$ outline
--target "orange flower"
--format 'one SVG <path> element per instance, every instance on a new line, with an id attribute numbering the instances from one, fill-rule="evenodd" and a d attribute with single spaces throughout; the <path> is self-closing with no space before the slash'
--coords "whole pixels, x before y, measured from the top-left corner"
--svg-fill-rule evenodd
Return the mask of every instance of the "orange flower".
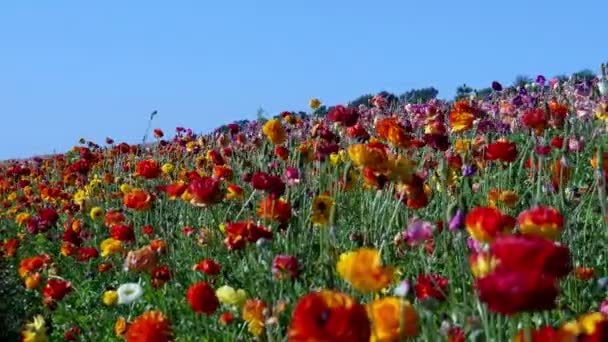
<path id="1" fill-rule="evenodd" d="M 475 114 L 475 109 L 470 106 L 466 101 L 459 101 L 454 104 L 454 107 L 450 113 L 449 118 L 449 122 L 453 132 L 458 133 L 471 129 L 476 118 Z"/>
<path id="2" fill-rule="evenodd" d="M 219 179 L 232 180 L 233 176 L 233 170 L 228 166 L 224 165 L 220 165 L 218 166 L 214 166 L 213 169 L 213 176 Z"/>
<path id="3" fill-rule="evenodd" d="M 488 196 L 489 206 L 495 207 L 498 203 L 502 203 L 507 207 L 512 208 L 517 205 L 519 198 L 516 192 L 509 190 L 504 190 L 502 191 L 498 189 L 493 189 L 489 191 Z"/>
<path id="4" fill-rule="evenodd" d="M 571 168 L 563 165 L 560 160 L 555 160 L 550 164 L 551 176 L 551 181 L 553 186 L 557 189 L 559 189 L 560 185 L 566 185 L 570 179 L 572 172 Z"/>
<path id="5" fill-rule="evenodd" d="M 170 322 L 161 312 L 155 311 L 146 311 L 134 320 L 127 329 L 126 334 L 126 342 L 167 342 L 172 340 L 172 331 Z"/>
<path id="6" fill-rule="evenodd" d="M 123 202 L 126 207 L 132 209 L 139 211 L 143 211 L 149 209 L 152 204 L 154 199 L 152 194 L 146 191 L 139 189 L 133 189 L 127 193 L 123 197 Z"/>
<path id="7" fill-rule="evenodd" d="M 264 124 L 262 131 L 268 138 L 272 144 L 276 144 L 277 145 L 281 144 L 285 142 L 287 137 L 286 132 L 279 119 L 271 119 Z"/>
<path id="8" fill-rule="evenodd" d="M 417 336 L 419 331 L 418 319 L 418 314 L 409 302 L 396 297 L 385 297 L 387 298 L 378 299 L 367 305 L 368 316 L 372 324 L 372 333 L 370 341 L 387 342 L 400 341 L 406 338 L 412 338 Z"/>
<path id="9" fill-rule="evenodd" d="M 380 120 L 376 125 L 376 131 L 378 134 L 378 136 L 387 141 L 392 145 L 396 147 L 406 148 L 410 146 L 411 139 L 413 139 L 411 135 L 407 134 L 406 130 L 399 122 L 397 118 L 391 117 Z"/>
<path id="10" fill-rule="evenodd" d="M 153 251 L 151 247 L 147 246 L 141 248 L 137 250 L 131 251 L 127 254 L 125 261 L 125 267 L 128 271 L 141 272 L 149 272 L 156 267 L 157 261 L 157 254 Z"/>
<path id="11" fill-rule="evenodd" d="M 465 223 L 467 230 L 475 240 L 482 242 L 490 242 L 500 235 L 508 232 L 513 228 L 515 219 L 508 215 L 504 215 L 499 209 L 488 207 L 476 207 L 466 215 Z"/>
<path id="12" fill-rule="evenodd" d="M 129 324 L 124 317 L 119 317 L 116 321 L 114 327 L 114 332 L 117 337 L 121 337 L 124 336 L 124 335 L 127 330 L 129 326 Z"/>
<path id="13" fill-rule="evenodd" d="M 298 302 L 293 312 L 288 332 L 288 342 L 335 341 L 368 342 L 370 338 L 370 323 L 365 308 L 346 294 L 327 290 L 323 290 L 319 292 L 312 292 L 302 297 Z"/>
<path id="14" fill-rule="evenodd" d="M 348 146 L 348 155 L 355 165 L 362 167 L 368 167 L 375 170 L 383 169 L 386 163 L 388 158 L 386 150 L 386 146 L 380 143 L 370 143 L 366 144 L 356 144 Z"/>
<path id="15" fill-rule="evenodd" d="M 391 267 L 383 267 L 381 261 L 379 250 L 368 248 L 362 248 L 354 251 L 343 253 L 340 257 L 336 267 L 338 274 L 345 280 L 350 283 L 352 287 L 361 292 L 376 292 L 386 287 L 392 282 L 395 270 Z"/>
<path id="16" fill-rule="evenodd" d="M 579 267 L 575 268 L 574 273 L 577 279 L 584 280 L 589 280 L 593 278 L 594 276 L 594 269 L 590 267 Z"/>
<path id="17" fill-rule="evenodd" d="M 281 223 L 287 223 L 291 217 L 291 208 L 290 204 L 286 201 L 281 199 L 276 200 L 269 197 L 260 202 L 258 207 L 257 214 L 260 218 L 267 220 L 272 220 L 277 221 Z"/>
<path id="18" fill-rule="evenodd" d="M 564 223 L 564 219 L 557 209 L 550 207 L 539 206 L 528 210 L 524 211 L 518 216 L 517 223 L 519 231 L 525 234 L 527 234 L 539 236 L 554 240 L 558 237 L 562 230 Z"/>
<path id="19" fill-rule="evenodd" d="M 248 299 L 244 304 L 242 312 L 242 316 L 244 320 L 248 323 L 248 330 L 255 336 L 259 336 L 263 333 L 264 327 L 264 311 L 267 307 L 263 301 L 255 299 Z"/>

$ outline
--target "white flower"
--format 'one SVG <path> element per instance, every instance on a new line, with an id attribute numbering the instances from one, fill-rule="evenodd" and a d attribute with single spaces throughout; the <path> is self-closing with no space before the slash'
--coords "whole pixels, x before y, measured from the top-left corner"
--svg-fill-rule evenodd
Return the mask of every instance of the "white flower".
<path id="1" fill-rule="evenodd" d="M 130 304 L 140 298 L 143 294 L 143 288 L 137 283 L 125 283 L 120 286 L 117 290 L 118 296 L 118 304 Z"/>
<path id="2" fill-rule="evenodd" d="M 402 280 L 398 285 L 393 291 L 394 296 L 402 297 L 402 298 L 407 296 L 410 290 L 411 286 L 408 280 Z"/>

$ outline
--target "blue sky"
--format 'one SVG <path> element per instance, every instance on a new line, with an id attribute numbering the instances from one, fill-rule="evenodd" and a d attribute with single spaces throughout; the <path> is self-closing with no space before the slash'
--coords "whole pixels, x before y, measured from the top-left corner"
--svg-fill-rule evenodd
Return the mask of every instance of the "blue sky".
<path id="1" fill-rule="evenodd" d="M 119 141 L 136 142 L 141 140 L 150 111 L 159 110 L 153 126 L 163 128 L 168 134 L 177 126 L 191 127 L 196 131 L 206 131 L 234 120 L 253 117 L 260 106 L 272 115 L 284 110 L 305 110 L 309 98 L 318 97 L 326 104 L 344 103 L 362 94 L 386 90 L 399 93 L 415 87 L 435 86 L 443 97 L 450 97 L 462 82 L 478 88 L 487 87 L 494 79 L 508 84 L 519 74 L 551 76 L 587 68 L 597 71 L 599 64 L 608 59 L 606 15 L 608 2 L 600 0 L 420 1 L 341 1 L 337 0 L 275 1 L 140 1 L 136 0 L 72 1 L 2 1 L 0 10 L 0 159 L 67 151 L 81 136 L 101 143 L 108 135 Z"/>

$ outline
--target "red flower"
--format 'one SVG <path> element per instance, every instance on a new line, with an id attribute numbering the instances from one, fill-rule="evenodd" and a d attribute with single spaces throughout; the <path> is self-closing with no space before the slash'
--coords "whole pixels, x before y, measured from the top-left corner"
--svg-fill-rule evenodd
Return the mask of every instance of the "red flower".
<path id="1" fill-rule="evenodd" d="M 136 171 L 135 175 L 141 177 L 148 179 L 153 179 L 158 177 L 162 172 L 162 171 L 157 161 L 153 159 L 147 159 L 149 160 L 144 160 L 137 163 L 136 167 Z"/>
<path id="2" fill-rule="evenodd" d="M 309 341 L 335 341 L 368 342 L 371 334 L 370 323 L 365 308 L 349 296 L 338 292 L 325 290 L 318 292 L 312 292 L 302 297 L 298 302 L 293 312 L 288 332 L 288 341 L 292 342 Z"/>
<path id="3" fill-rule="evenodd" d="M 223 196 L 221 192 L 220 185 L 219 181 L 211 177 L 206 176 L 192 179 L 188 187 L 188 191 L 192 198 L 191 202 L 198 205 L 203 205 L 212 204 L 220 201 Z"/>
<path id="4" fill-rule="evenodd" d="M 227 236 L 224 242 L 229 249 L 232 250 L 240 249 L 244 248 L 247 242 L 257 242 L 261 238 L 272 239 L 272 232 L 262 226 L 258 226 L 251 222 L 239 222 L 235 223 L 226 224 L 225 232 Z"/>
<path id="5" fill-rule="evenodd" d="M 145 235 L 152 235 L 154 233 L 154 229 L 153 226 L 150 225 L 146 225 L 142 227 L 142 233 Z"/>
<path id="6" fill-rule="evenodd" d="M 71 328 L 64 333 L 64 336 L 65 340 L 70 341 L 77 340 L 77 339 L 80 334 L 81 330 L 79 327 L 76 326 Z"/>
<path id="7" fill-rule="evenodd" d="M 359 114 L 356 108 L 349 107 L 345 107 L 341 105 L 337 105 L 327 115 L 327 117 L 330 121 L 340 123 L 346 127 L 350 127 L 355 125 L 359 118 Z"/>
<path id="8" fill-rule="evenodd" d="M 282 159 L 283 160 L 287 160 L 289 156 L 289 151 L 286 147 L 282 146 L 277 146 L 274 151 L 278 158 Z"/>
<path id="9" fill-rule="evenodd" d="M 162 286 L 168 281 L 170 280 L 171 276 L 171 272 L 168 266 L 156 266 L 151 272 L 152 284 L 154 288 L 158 288 Z"/>
<path id="10" fill-rule="evenodd" d="M 536 270 L 521 270 L 513 271 L 493 272 L 484 277 L 477 280 L 476 284 L 479 294 L 480 300 L 486 303 L 491 311 L 506 315 L 510 315 L 522 312 L 528 312 L 548 310 L 555 307 L 555 300 L 559 293 L 555 278 L 551 276 L 543 274 Z"/>
<path id="11" fill-rule="evenodd" d="M 504 215 L 501 211 L 496 208 L 488 207 L 476 207 L 468 213 L 465 219 L 465 222 L 467 230 L 475 240 L 482 242 L 490 242 L 498 236 L 509 232 L 514 227 L 515 219 L 508 215 Z"/>
<path id="12" fill-rule="evenodd" d="M 138 317 L 130 324 L 128 326 L 125 336 L 126 342 L 168 342 L 173 340 L 173 334 L 170 321 L 160 312 L 156 311 L 147 311 Z"/>
<path id="13" fill-rule="evenodd" d="M 229 167 L 225 165 L 222 165 L 218 166 L 214 166 L 213 169 L 213 176 L 218 179 L 232 180 L 233 176 L 233 170 Z"/>
<path id="14" fill-rule="evenodd" d="M 534 130 L 537 135 L 541 135 L 544 130 L 548 127 L 548 118 L 546 113 L 543 109 L 538 108 L 532 109 L 525 112 L 521 117 L 521 121 L 524 126 Z"/>
<path id="15" fill-rule="evenodd" d="M 291 205 L 287 202 L 280 199 L 276 200 L 270 197 L 260 201 L 257 212 L 258 217 L 268 220 L 272 220 L 277 221 L 281 223 L 286 223 L 290 220 L 291 216 Z"/>
<path id="16" fill-rule="evenodd" d="M 554 137 L 553 139 L 552 137 L 551 144 L 552 146 L 557 149 L 562 149 L 564 140 L 562 137 Z"/>
<path id="17" fill-rule="evenodd" d="M 505 162 L 512 162 L 516 160 L 517 156 L 517 148 L 515 144 L 511 142 L 505 141 L 498 141 L 488 145 L 485 152 L 485 160 L 499 160 Z"/>
<path id="18" fill-rule="evenodd" d="M 420 300 L 426 300 L 432 298 L 442 301 L 446 299 L 448 279 L 437 274 L 420 274 L 417 279 L 415 287 L 415 291 L 416 297 Z"/>
<path id="19" fill-rule="evenodd" d="M 59 218 L 58 214 L 54 209 L 50 208 L 45 208 L 43 209 L 39 209 L 38 212 L 41 222 L 46 226 L 50 227 L 55 225 Z"/>
<path id="20" fill-rule="evenodd" d="M 521 236 L 508 236 L 497 238 L 491 245 L 490 249 L 491 253 L 498 262 L 495 272 L 533 270 L 552 277 L 559 278 L 565 277 L 572 269 L 569 250 L 566 246 L 561 246 L 549 240 L 534 236 L 523 235 Z"/>
<path id="21" fill-rule="evenodd" d="M 154 137 L 158 139 L 162 138 L 164 136 L 164 132 L 161 129 L 157 128 L 155 129 L 154 130 Z"/>
<path id="22" fill-rule="evenodd" d="M 85 262 L 93 258 L 97 258 L 99 254 L 97 250 L 93 247 L 80 247 L 78 250 L 78 260 L 84 262 Z"/>
<path id="23" fill-rule="evenodd" d="M 72 289 L 70 282 L 58 279 L 50 279 L 42 290 L 44 297 L 54 300 L 60 300 L 68 294 Z"/>
<path id="24" fill-rule="evenodd" d="M 143 190 L 138 189 L 134 189 L 127 193 L 123 197 L 123 202 L 126 207 L 132 209 L 140 211 L 146 210 L 150 208 L 152 204 L 154 199 L 153 195 Z"/>
<path id="25" fill-rule="evenodd" d="M 204 313 L 209 316 L 215 312 L 219 305 L 219 301 L 216 295 L 214 290 L 205 282 L 199 282 L 190 286 L 187 292 L 186 297 L 194 312 L 199 313 Z"/>
<path id="26" fill-rule="evenodd" d="M 251 180 L 251 184 L 254 189 L 264 191 L 274 198 L 277 198 L 284 194 L 285 190 L 285 185 L 281 178 L 276 176 L 273 176 L 263 172 L 258 172 L 253 175 Z"/>
<path id="27" fill-rule="evenodd" d="M 221 269 L 220 265 L 213 260 L 209 259 L 205 259 L 200 262 L 194 266 L 194 270 L 201 271 L 208 275 L 212 276 L 216 275 L 220 273 Z"/>
<path id="28" fill-rule="evenodd" d="M 299 275 L 299 267 L 298 260 L 294 256 L 282 255 L 278 255 L 273 259 L 272 266 L 272 273 L 276 278 L 280 279 L 286 276 L 286 275 L 293 279 L 297 278 Z"/>
<path id="29" fill-rule="evenodd" d="M 185 192 L 188 187 L 188 185 L 184 183 L 180 182 L 176 182 L 178 183 L 172 183 L 168 185 L 161 187 L 161 190 L 165 192 L 170 199 L 173 199 L 179 197 Z"/>
<path id="30" fill-rule="evenodd" d="M 121 241 L 130 242 L 134 241 L 135 237 L 133 229 L 131 226 L 124 224 L 117 224 L 119 225 L 115 225 L 110 228 L 110 235 L 113 239 Z"/>

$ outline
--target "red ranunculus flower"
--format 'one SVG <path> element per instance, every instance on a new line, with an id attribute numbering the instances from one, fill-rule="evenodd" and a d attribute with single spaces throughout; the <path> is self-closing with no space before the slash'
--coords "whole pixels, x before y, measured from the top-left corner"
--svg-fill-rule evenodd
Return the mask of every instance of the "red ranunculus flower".
<path id="1" fill-rule="evenodd" d="M 132 227 L 128 225 L 124 224 L 119 224 L 112 226 L 110 229 L 110 235 L 113 239 L 121 241 L 130 242 L 135 240 L 135 235 Z"/>
<path id="2" fill-rule="evenodd" d="M 272 266 L 272 273 L 276 278 L 280 279 L 287 276 L 293 279 L 297 278 L 299 275 L 299 264 L 297 258 L 293 256 L 285 255 L 278 255 L 273 259 Z"/>
<path id="3" fill-rule="evenodd" d="M 162 172 L 162 171 L 157 161 L 152 159 L 147 159 L 149 160 L 144 160 L 137 163 L 136 168 L 136 175 L 148 179 L 153 179 L 158 177 Z"/>
<path id="4" fill-rule="evenodd" d="M 199 282 L 189 287 L 186 296 L 187 300 L 191 306 L 194 312 L 199 313 L 204 313 L 209 316 L 215 312 L 219 305 L 219 301 L 216 295 L 214 290 L 205 282 Z"/>
<path id="5" fill-rule="evenodd" d="M 288 341 L 292 342 L 309 341 L 335 341 L 368 342 L 371 334 L 370 323 L 365 308 L 348 295 L 328 290 L 317 292 L 312 292 L 302 297 L 298 302 L 293 312 L 288 332 Z"/>
<path id="6" fill-rule="evenodd" d="M 505 162 L 514 162 L 517 157 L 517 149 L 516 144 L 508 141 L 498 141 L 488 145 L 485 152 L 485 160 L 499 160 Z"/>
<path id="7" fill-rule="evenodd" d="M 359 118 L 359 114 L 356 108 L 349 107 L 345 107 L 341 105 L 337 105 L 327 114 L 327 118 L 333 122 L 336 122 L 348 127 L 354 126 L 357 122 Z"/>
<path id="8" fill-rule="evenodd" d="M 431 298 L 433 298 L 443 302 L 446 298 L 447 292 L 448 279 L 437 274 L 420 274 L 417 279 L 415 287 L 415 291 L 416 297 L 420 300 L 425 300 Z"/>
<path id="9" fill-rule="evenodd" d="M 45 286 L 42 290 L 44 297 L 54 300 L 60 300 L 68 294 L 72 290 L 71 283 L 67 281 L 59 279 L 54 279 L 49 279 Z"/>
<path id="10" fill-rule="evenodd" d="M 220 187 L 220 181 L 215 179 L 211 177 L 206 176 L 192 179 L 189 184 L 188 191 L 192 198 L 191 202 L 198 205 L 203 205 L 212 204 L 220 201 L 223 197 Z"/>
<path id="11" fill-rule="evenodd" d="M 213 260 L 209 259 L 205 259 L 200 262 L 194 266 L 194 270 L 201 271 L 208 275 L 214 276 L 215 275 L 219 274 L 221 270 L 221 268 L 219 264 Z"/>
<path id="12" fill-rule="evenodd" d="M 528 312 L 548 310 L 555 307 L 555 300 L 559 293 L 555 277 L 546 275 L 536 270 L 520 270 L 514 271 L 493 272 L 484 277 L 477 280 L 476 285 L 479 293 L 479 297 L 481 301 L 486 303 L 491 311 L 506 315 L 510 315 L 522 312 Z"/>

